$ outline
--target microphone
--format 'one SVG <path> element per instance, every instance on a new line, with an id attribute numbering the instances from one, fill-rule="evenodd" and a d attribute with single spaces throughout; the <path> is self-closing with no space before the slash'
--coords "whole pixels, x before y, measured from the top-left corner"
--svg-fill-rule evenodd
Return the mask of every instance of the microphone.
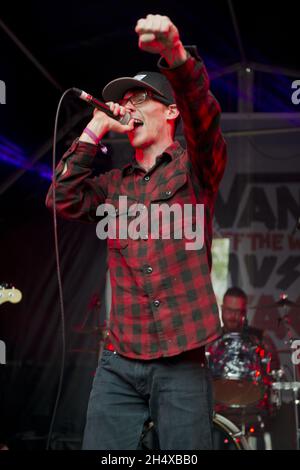
<path id="1" fill-rule="evenodd" d="M 109 106 L 104 103 L 100 101 L 96 98 L 82 90 L 73 87 L 72 90 L 75 94 L 75 95 L 89 104 L 95 108 L 99 109 L 110 117 L 120 122 L 121 124 L 126 125 L 128 124 L 131 118 L 131 117 L 130 113 L 126 112 L 124 116 L 115 116 L 110 110 Z"/>

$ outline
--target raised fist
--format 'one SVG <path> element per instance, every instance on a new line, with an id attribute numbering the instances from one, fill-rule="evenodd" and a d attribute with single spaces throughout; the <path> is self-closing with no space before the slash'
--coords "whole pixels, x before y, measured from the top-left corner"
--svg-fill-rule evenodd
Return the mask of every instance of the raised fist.
<path id="1" fill-rule="evenodd" d="M 169 51 L 174 49 L 180 45 L 181 43 L 178 30 L 176 27 L 167 16 L 155 15 L 150 14 L 145 18 L 138 20 L 135 30 L 139 37 L 139 48 L 147 52 L 161 54 L 165 51 Z"/>

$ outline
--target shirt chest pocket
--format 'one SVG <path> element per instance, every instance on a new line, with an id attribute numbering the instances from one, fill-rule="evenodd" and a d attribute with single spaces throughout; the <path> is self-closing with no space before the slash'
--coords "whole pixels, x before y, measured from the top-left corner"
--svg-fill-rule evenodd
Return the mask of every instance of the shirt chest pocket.
<path id="1" fill-rule="evenodd" d="M 161 202 L 161 203 L 165 202 L 169 204 L 176 202 L 182 199 L 186 193 L 187 187 L 187 182 L 188 178 L 186 172 L 179 172 L 181 173 L 176 173 L 170 178 L 165 181 L 160 181 L 160 184 L 155 188 L 150 197 L 152 203 L 154 202 L 158 203 Z"/>

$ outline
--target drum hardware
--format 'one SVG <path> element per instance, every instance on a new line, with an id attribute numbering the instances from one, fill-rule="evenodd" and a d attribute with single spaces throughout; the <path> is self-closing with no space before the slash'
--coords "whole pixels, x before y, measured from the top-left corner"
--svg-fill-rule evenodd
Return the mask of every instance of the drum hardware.
<path id="1" fill-rule="evenodd" d="M 299 444 L 300 432 L 299 423 L 298 406 L 300 403 L 298 396 L 299 388 L 300 390 L 296 365 L 291 359 L 292 365 L 292 382 L 276 382 L 276 385 L 272 387 L 276 390 L 276 387 L 282 387 L 279 391 L 287 390 L 291 390 L 293 393 L 295 423 L 296 449 L 299 450 Z M 284 343 L 289 345 L 290 357 L 292 358 L 294 350 L 293 351 L 292 345 L 295 339 L 292 334 L 290 318 L 288 313 L 286 313 L 289 307 L 300 307 L 295 302 L 289 301 L 286 294 L 282 294 L 280 300 L 282 300 L 281 305 L 285 313 L 280 320 L 286 328 L 287 339 Z"/>
<path id="2" fill-rule="evenodd" d="M 227 418 L 220 414 L 215 413 L 213 420 L 213 441 L 214 449 L 226 450 L 251 450 L 245 435 L 244 431 L 240 429 L 231 421 Z"/>
<path id="3" fill-rule="evenodd" d="M 285 381 L 281 381 L 284 373 L 282 370 L 275 373 L 280 374 L 276 376 L 273 375 L 270 385 L 271 400 L 275 407 L 281 405 L 283 391 L 292 391 L 293 395 L 295 420 L 295 430 L 297 446 L 297 450 L 299 450 L 299 443 L 300 433 L 298 411 L 298 406 L 300 402 L 298 395 L 299 393 L 299 382 L 296 365 L 297 364 L 292 363 L 292 381 L 289 382 Z M 292 347 L 293 341 L 298 338 L 292 338 L 292 336 L 290 316 L 288 312 L 289 308 L 296 309 L 300 309 L 300 305 L 294 301 L 290 300 L 286 293 L 282 293 L 277 301 L 271 304 L 258 304 L 248 308 L 253 309 L 283 309 L 283 314 L 278 319 L 278 328 L 282 323 L 286 328 L 286 332 L 288 339 L 285 343 L 290 346 L 285 349 L 278 350 L 278 353 L 289 353 L 291 358 L 294 351 Z"/>
<path id="4" fill-rule="evenodd" d="M 213 450 L 252 450 L 243 432 L 231 421 L 229 419 L 218 413 L 214 413 L 213 420 L 213 427 L 212 431 L 213 445 Z M 155 430 L 155 425 L 150 417 L 146 422 L 145 421 L 139 445 L 138 450 L 159 450 L 159 443 L 156 431 Z"/>
<path id="5" fill-rule="evenodd" d="M 274 382 L 272 385 L 273 388 L 278 391 L 287 391 L 298 392 L 300 389 L 300 382 Z"/>

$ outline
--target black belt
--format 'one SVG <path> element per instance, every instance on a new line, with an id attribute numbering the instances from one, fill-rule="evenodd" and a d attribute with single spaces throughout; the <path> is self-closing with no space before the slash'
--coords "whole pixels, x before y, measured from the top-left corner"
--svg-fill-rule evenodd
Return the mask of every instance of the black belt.
<path id="1" fill-rule="evenodd" d="M 182 352 L 176 355 L 172 356 L 165 356 L 157 358 L 155 359 L 159 359 L 172 360 L 173 357 L 174 359 L 175 360 L 181 358 L 181 359 L 190 361 L 199 362 L 204 364 L 206 363 L 205 346 L 201 346 L 201 347 Z M 110 344 L 110 347 L 104 347 L 105 350 L 108 350 L 117 353 L 117 352 Z"/>

